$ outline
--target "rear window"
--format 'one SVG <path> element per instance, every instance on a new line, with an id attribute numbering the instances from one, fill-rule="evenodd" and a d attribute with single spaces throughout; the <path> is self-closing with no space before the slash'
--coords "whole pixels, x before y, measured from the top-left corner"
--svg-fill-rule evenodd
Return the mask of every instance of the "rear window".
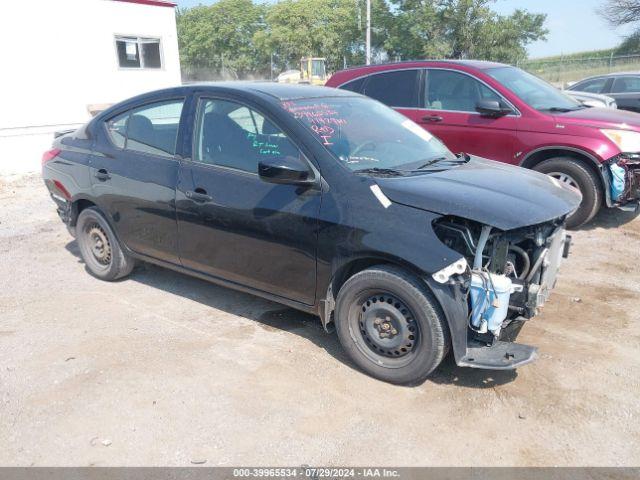
<path id="1" fill-rule="evenodd" d="M 385 104 L 392 107 L 399 107 L 418 108 L 418 70 L 401 70 L 399 71 L 387 72 L 376 74 L 369 76 L 364 89 L 364 94 Z"/>
<path id="2" fill-rule="evenodd" d="M 153 103 L 131 110 L 112 118 L 106 122 L 108 135 L 115 146 L 125 149 L 158 156 L 173 156 L 176 151 L 176 143 L 184 100 L 180 99 Z"/>
<path id="3" fill-rule="evenodd" d="M 360 93 L 361 90 L 366 77 L 363 77 L 358 79 L 345 83 L 338 88 L 358 93 Z"/>

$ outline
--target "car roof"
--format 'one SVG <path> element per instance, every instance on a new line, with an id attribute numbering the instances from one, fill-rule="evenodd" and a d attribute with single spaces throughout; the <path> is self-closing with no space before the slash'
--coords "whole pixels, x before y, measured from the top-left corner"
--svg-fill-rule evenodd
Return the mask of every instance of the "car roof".
<path id="1" fill-rule="evenodd" d="M 605 76 L 609 76 L 607 77 L 616 76 L 636 75 L 640 75 L 640 71 L 626 71 L 624 72 L 620 72 L 610 73 Z"/>
<path id="2" fill-rule="evenodd" d="M 481 60 L 459 60 L 437 59 L 425 59 L 421 60 L 409 60 L 398 62 L 391 62 L 351 67 L 341 71 L 350 71 L 362 69 L 364 70 L 384 66 L 396 66 L 400 67 L 405 66 L 418 66 L 422 65 L 427 66 L 433 64 L 444 64 L 464 66 L 482 70 L 499 67 L 505 67 L 510 65 L 501 63 Z"/>
<path id="3" fill-rule="evenodd" d="M 640 76 L 640 71 L 628 71 L 624 72 L 616 72 L 597 75 L 590 76 L 580 80 L 575 83 L 581 83 L 585 81 L 600 78 L 607 78 L 619 76 L 629 76 L 631 75 Z"/>
<path id="4" fill-rule="evenodd" d="M 349 97 L 360 96 L 359 94 L 344 90 L 339 90 L 334 88 L 306 85 L 308 84 L 288 84 L 264 81 L 229 81 L 227 82 L 207 82 L 190 84 L 186 87 L 195 87 L 199 89 L 213 88 L 233 92 L 248 92 L 257 93 L 269 96 L 280 101 L 294 100 L 310 98 L 337 97 Z"/>
<path id="5" fill-rule="evenodd" d="M 209 90 L 213 93 L 241 93 L 263 97 L 266 101 L 277 102 L 305 99 L 340 97 L 362 97 L 362 95 L 354 92 L 327 87 L 314 86 L 303 84 L 286 84 L 264 81 L 224 81 L 222 82 L 197 82 L 151 91 L 129 98 L 110 107 L 101 112 L 93 118 L 92 122 L 98 122 L 120 113 L 142 102 L 160 100 L 164 97 L 170 97 L 188 94 L 195 90 L 203 92 Z"/>

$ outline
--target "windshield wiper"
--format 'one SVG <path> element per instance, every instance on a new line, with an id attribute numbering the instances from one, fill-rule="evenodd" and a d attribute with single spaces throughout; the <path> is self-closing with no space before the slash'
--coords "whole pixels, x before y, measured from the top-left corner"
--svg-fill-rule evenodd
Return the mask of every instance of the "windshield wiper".
<path id="1" fill-rule="evenodd" d="M 456 154 L 454 158 L 450 158 L 446 156 L 442 156 L 431 159 L 425 163 L 416 168 L 414 171 L 421 170 L 425 169 L 430 166 L 440 162 L 445 161 L 449 163 L 452 162 L 462 162 L 467 163 L 471 158 L 465 153 L 459 153 L 461 154 Z"/>
<path id="2" fill-rule="evenodd" d="M 447 160 L 447 157 L 441 156 L 443 157 L 437 157 L 430 160 L 416 168 L 416 170 L 419 170 L 424 169 L 432 165 L 441 161 Z"/>
<path id="3" fill-rule="evenodd" d="M 371 173 L 375 174 L 388 175 L 399 176 L 404 175 L 404 172 L 395 169 L 389 168 L 372 167 L 368 168 L 359 169 L 354 171 L 356 173 Z"/>

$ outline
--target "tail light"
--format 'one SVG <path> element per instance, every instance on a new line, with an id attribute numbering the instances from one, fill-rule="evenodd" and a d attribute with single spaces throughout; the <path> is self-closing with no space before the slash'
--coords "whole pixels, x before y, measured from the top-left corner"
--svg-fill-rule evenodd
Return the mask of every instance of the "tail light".
<path id="1" fill-rule="evenodd" d="M 61 150 L 57 148 L 53 148 L 43 153 L 42 158 L 42 164 L 43 166 L 48 162 L 58 156 L 61 152 Z"/>

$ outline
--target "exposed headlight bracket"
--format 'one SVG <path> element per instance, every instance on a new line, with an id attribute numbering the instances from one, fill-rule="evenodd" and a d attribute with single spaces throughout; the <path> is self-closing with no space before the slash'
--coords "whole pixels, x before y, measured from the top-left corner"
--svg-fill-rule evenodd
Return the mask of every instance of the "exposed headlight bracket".
<path id="1" fill-rule="evenodd" d="M 433 274 L 432 277 L 436 282 L 443 284 L 447 282 L 453 275 L 458 274 L 463 274 L 467 270 L 468 266 L 466 259 L 463 257 L 458 260 L 438 271 Z"/>

